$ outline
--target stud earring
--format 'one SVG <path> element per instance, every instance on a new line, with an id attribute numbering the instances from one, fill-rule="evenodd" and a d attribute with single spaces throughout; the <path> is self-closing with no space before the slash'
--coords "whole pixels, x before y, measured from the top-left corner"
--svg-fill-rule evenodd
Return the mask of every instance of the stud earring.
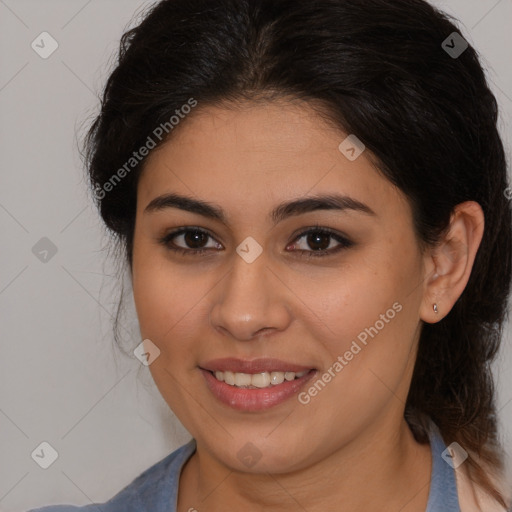
<path id="1" fill-rule="evenodd" d="M 440 311 L 438 311 L 438 307 L 436 303 L 434 303 L 433 308 L 433 309 L 436 314 Z"/>

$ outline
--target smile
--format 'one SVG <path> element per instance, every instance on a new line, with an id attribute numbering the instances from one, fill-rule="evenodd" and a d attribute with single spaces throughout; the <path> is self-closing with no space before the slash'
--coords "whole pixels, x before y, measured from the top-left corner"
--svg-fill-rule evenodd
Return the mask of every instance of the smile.
<path id="1" fill-rule="evenodd" d="M 265 372 L 252 374 L 244 373 L 239 373 L 228 371 L 219 371 L 211 372 L 217 380 L 233 387 L 248 389 L 261 389 L 279 385 L 286 381 L 292 381 L 296 379 L 299 379 L 309 372 L 305 370 L 297 373 L 290 371 L 285 372 L 279 371 Z"/>
<path id="2" fill-rule="evenodd" d="M 260 412 L 272 408 L 289 400 L 300 392 L 307 382 L 318 373 L 317 369 L 276 359 L 259 359 L 250 361 L 230 358 L 224 358 L 202 364 L 198 367 L 204 378 L 207 390 L 211 393 L 222 406 L 245 412 Z"/>

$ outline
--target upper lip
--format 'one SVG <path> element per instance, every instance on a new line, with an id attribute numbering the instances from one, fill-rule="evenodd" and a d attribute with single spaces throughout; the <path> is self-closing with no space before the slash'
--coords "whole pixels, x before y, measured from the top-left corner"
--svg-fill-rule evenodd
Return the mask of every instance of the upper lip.
<path id="1" fill-rule="evenodd" d="M 293 363 L 271 358 L 264 358 L 249 360 L 244 360 L 233 358 L 222 358 L 205 362 L 204 364 L 198 365 L 203 369 L 214 372 L 217 371 L 230 371 L 234 373 L 242 373 L 251 374 L 276 371 L 285 372 L 293 372 L 297 373 L 302 371 L 314 369 L 313 368 Z"/>

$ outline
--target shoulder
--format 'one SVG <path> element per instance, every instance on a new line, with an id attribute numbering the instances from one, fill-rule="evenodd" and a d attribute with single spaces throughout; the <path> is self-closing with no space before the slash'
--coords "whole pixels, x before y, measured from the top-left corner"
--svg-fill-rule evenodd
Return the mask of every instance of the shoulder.
<path id="1" fill-rule="evenodd" d="M 176 500 L 179 478 L 182 466 L 194 452 L 196 447 L 195 440 L 193 439 L 186 444 L 182 446 L 143 472 L 108 501 L 103 503 L 93 503 L 84 506 L 62 505 L 52 505 L 27 511 L 30 512 L 98 512 L 98 505 L 102 512 L 143 512 L 147 511 L 157 512 L 165 510 L 171 512 L 168 505 Z"/>
<path id="2" fill-rule="evenodd" d="M 503 507 L 494 499 L 479 485 L 471 477 L 469 464 L 462 461 L 455 465 L 449 462 L 447 465 L 438 463 L 436 468 L 436 461 L 442 460 L 447 461 L 443 455 L 448 449 L 439 429 L 434 422 L 430 421 L 428 428 L 432 452 L 434 460 L 432 482 L 441 481 L 441 487 L 437 487 L 438 494 L 443 495 L 443 491 L 448 487 L 452 488 L 451 497 L 456 496 L 457 506 L 452 507 L 460 512 L 512 512 L 512 484 L 506 481 L 505 474 L 499 474 L 496 469 L 487 464 L 473 451 L 467 455 L 473 459 L 478 460 L 487 477 L 503 497 L 507 507 Z M 446 473 L 448 467 L 452 468 L 450 474 Z"/>
<path id="3" fill-rule="evenodd" d="M 461 512 L 507 512 L 507 509 L 500 505 L 479 486 L 470 477 L 467 467 L 463 464 L 455 470 Z M 504 477 L 498 475 L 489 468 L 486 468 L 488 476 L 504 497 L 509 507 L 512 507 L 512 485 L 506 482 Z M 512 508 L 508 508 L 509 512 Z"/>

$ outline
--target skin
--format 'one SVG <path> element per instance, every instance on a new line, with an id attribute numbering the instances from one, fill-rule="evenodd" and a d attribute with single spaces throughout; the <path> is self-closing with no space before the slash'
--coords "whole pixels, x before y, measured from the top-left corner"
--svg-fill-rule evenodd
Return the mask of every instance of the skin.
<path id="1" fill-rule="evenodd" d="M 458 205 L 446 235 L 439 247 L 422 253 L 413 229 L 411 209 L 404 195 L 376 171 L 368 150 L 351 162 L 337 148 L 347 135 L 327 124 L 305 103 L 277 101 L 265 104 L 242 104 L 242 108 L 200 107 L 182 123 L 167 142 L 150 155 L 138 184 L 132 275 L 134 296 L 143 339 L 150 339 L 161 352 L 149 368 L 163 398 L 197 442 L 197 450 L 181 472 L 177 511 L 223 511 L 236 505 L 242 510 L 319 511 L 331 510 L 358 511 L 424 511 L 427 504 L 431 470 L 430 446 L 416 443 L 403 417 L 422 322 L 437 322 L 447 314 L 466 286 L 485 225 L 481 207 L 472 201 Z M 225 356 L 246 359 L 274 357 L 318 369 L 320 377 L 347 350 L 360 332 L 373 325 L 397 301 L 403 309 L 305 406 L 294 397 L 266 411 L 241 413 L 219 402 L 210 392 L 197 365 Z M 356 211 L 320 210 L 290 217 L 273 226 L 267 215 L 282 201 L 333 192 L 347 195 L 371 207 L 375 216 Z M 157 196 L 171 192 L 214 203 L 224 210 L 227 224 L 173 207 L 145 213 L 146 206 Z M 354 243 L 331 256 L 301 258 L 298 251 L 314 251 L 303 231 L 315 225 L 332 229 Z M 212 236 L 189 246 L 182 235 L 172 241 L 181 248 L 209 248 L 206 256 L 176 254 L 157 241 L 161 236 L 183 226 L 200 227 Z M 250 235 L 264 250 L 254 262 L 248 264 L 234 249 Z M 248 469 L 236 455 L 249 441 L 257 447 L 262 458 Z M 340 246 L 334 238 L 325 237 L 325 247 Z M 432 311 L 436 302 L 440 313 Z"/>

